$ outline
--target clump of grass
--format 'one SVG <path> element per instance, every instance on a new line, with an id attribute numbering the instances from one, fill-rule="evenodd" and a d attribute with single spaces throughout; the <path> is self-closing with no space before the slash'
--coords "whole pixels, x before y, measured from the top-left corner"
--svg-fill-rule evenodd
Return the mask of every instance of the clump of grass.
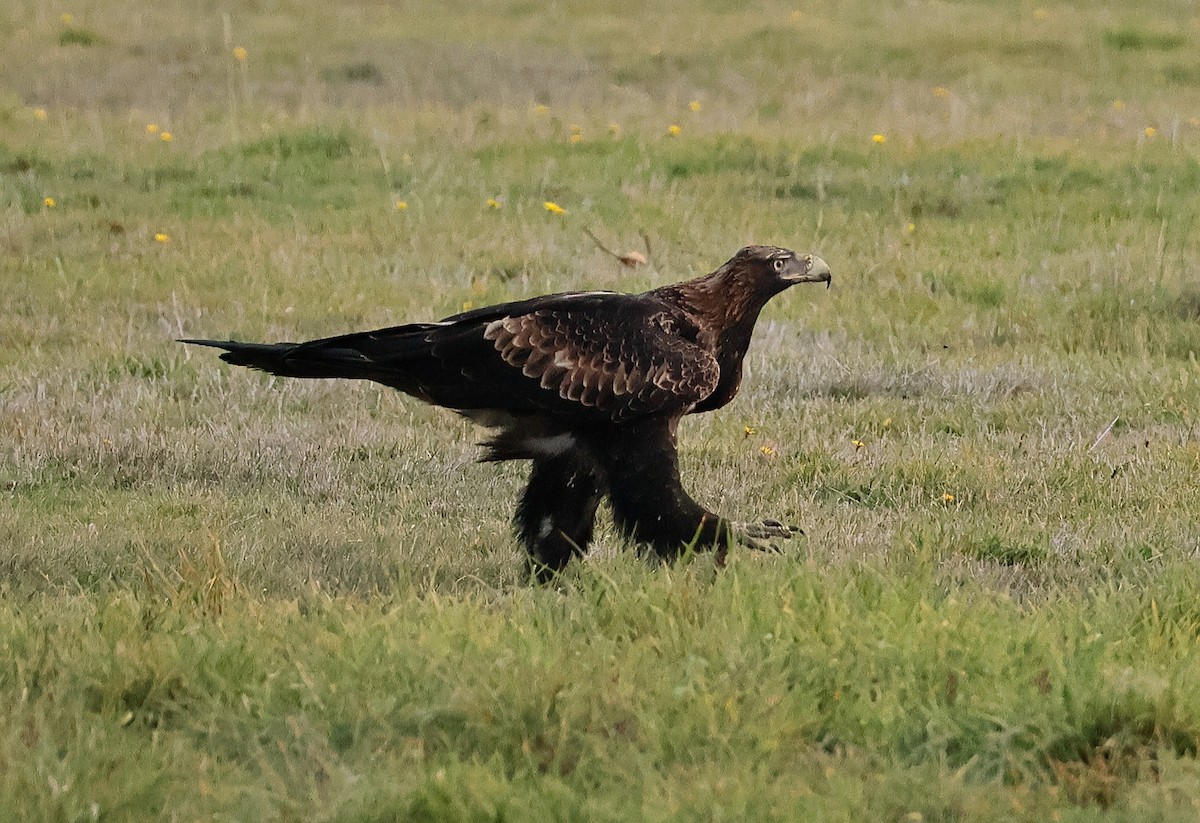
<path id="1" fill-rule="evenodd" d="M 71 26 L 61 30 L 58 36 L 58 46 L 78 46 L 86 48 L 105 44 L 108 40 L 101 35 L 89 29 L 77 26 Z"/>
<path id="2" fill-rule="evenodd" d="M 1120 51 L 1145 51 L 1149 50 L 1166 51 L 1177 49 L 1187 43 L 1187 37 L 1179 32 L 1157 32 L 1134 26 L 1104 29 L 1102 36 L 1105 44 L 1112 49 Z"/>
<path id="3" fill-rule="evenodd" d="M 254 141 L 240 147 L 239 152 L 244 158 L 269 157 L 287 161 L 291 159 L 319 161 L 339 160 L 346 157 L 352 152 L 356 142 L 361 142 L 346 132 L 332 133 L 320 130 L 309 130 L 293 134 L 283 134 Z"/>
<path id="4" fill-rule="evenodd" d="M 349 62 L 336 68 L 331 68 L 323 70 L 323 76 L 331 82 L 381 84 L 385 81 L 385 75 L 376 63 L 368 60 Z"/>
<path id="5" fill-rule="evenodd" d="M 1007 565 L 1028 564 L 1037 563 L 1048 558 L 1049 553 L 1045 547 L 1004 538 L 993 534 L 971 542 L 966 548 L 966 553 L 977 558 Z"/>

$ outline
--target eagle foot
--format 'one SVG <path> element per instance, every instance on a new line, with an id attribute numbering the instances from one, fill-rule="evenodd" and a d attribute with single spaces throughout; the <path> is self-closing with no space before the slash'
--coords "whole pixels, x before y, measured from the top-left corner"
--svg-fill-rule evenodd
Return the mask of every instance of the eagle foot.
<path id="1" fill-rule="evenodd" d="M 734 538 L 739 544 L 755 550 L 775 553 L 779 553 L 783 551 L 782 547 L 772 541 L 777 539 L 790 540 L 796 534 L 803 536 L 803 530 L 797 526 L 787 525 L 777 520 L 771 519 L 766 519 L 759 522 L 733 523 L 732 533 Z"/>

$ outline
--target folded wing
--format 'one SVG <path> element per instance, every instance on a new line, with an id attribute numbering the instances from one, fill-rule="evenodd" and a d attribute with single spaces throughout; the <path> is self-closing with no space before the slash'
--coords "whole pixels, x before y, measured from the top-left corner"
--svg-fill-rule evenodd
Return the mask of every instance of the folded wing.
<path id="1" fill-rule="evenodd" d="M 437 323 L 412 324 L 301 343 L 259 344 L 210 341 L 186 341 L 225 349 L 223 360 L 284 376 L 359 378 L 382 383 L 434 404 L 458 410 L 498 410 L 517 414 L 539 412 L 567 419 L 604 419 L 620 422 L 650 415 L 682 416 L 714 390 L 721 375 L 716 359 L 696 342 L 697 330 L 688 317 L 676 308 L 646 296 L 595 292 L 548 296 L 457 315 Z"/>

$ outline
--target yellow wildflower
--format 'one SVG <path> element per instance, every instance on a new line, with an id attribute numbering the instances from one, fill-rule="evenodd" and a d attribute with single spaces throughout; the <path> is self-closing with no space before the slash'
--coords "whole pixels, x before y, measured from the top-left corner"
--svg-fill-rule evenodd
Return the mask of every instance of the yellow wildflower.
<path id="1" fill-rule="evenodd" d="M 248 58 L 248 53 L 247 49 L 241 46 L 237 46 L 232 49 L 232 56 L 239 61 L 244 61 Z"/>
<path id="2" fill-rule="evenodd" d="M 682 130 L 680 126 L 676 124 L 672 124 L 668 127 L 667 131 L 670 136 L 675 137 L 679 136 Z"/>
<path id="3" fill-rule="evenodd" d="M 789 16 L 792 23 L 797 23 L 802 21 L 804 16 L 802 11 L 798 10 L 793 10 Z"/>
<path id="4" fill-rule="evenodd" d="M 890 417 L 883 419 L 882 425 L 884 429 L 889 429 L 893 423 L 893 419 Z"/>
<path id="5" fill-rule="evenodd" d="M 915 233 L 917 227 L 914 222 L 909 222 L 905 228 L 905 232 L 909 234 Z"/>
<path id="6" fill-rule="evenodd" d="M 60 22 L 64 25 L 69 25 L 73 24 L 75 19 L 73 15 L 69 12 L 65 12 L 60 15 Z"/>
<path id="7" fill-rule="evenodd" d="M 884 144 L 887 139 L 886 135 L 880 133 L 876 133 L 872 135 L 872 141 L 876 144 Z"/>
<path id="8" fill-rule="evenodd" d="M 545 211 L 557 215 L 566 213 L 566 210 L 553 201 L 544 201 L 544 207 Z"/>
<path id="9" fill-rule="evenodd" d="M 399 199 L 394 202 L 394 208 L 399 211 L 407 210 L 408 206 L 406 201 Z"/>
<path id="10" fill-rule="evenodd" d="M 1152 138 L 1156 137 L 1157 133 L 1157 129 L 1152 126 L 1147 126 L 1144 130 L 1144 135 L 1148 138 Z"/>
<path id="11" fill-rule="evenodd" d="M 761 446 L 759 450 L 765 457 L 775 457 L 776 452 L 773 446 L 769 444 L 764 444 L 766 445 Z"/>
<path id="12" fill-rule="evenodd" d="M 1119 99 L 1115 99 L 1112 101 L 1111 108 L 1115 111 L 1124 111 L 1127 107 L 1126 101 Z"/>
<path id="13" fill-rule="evenodd" d="M 490 209 L 501 209 L 502 203 L 499 199 L 492 197 L 494 198 L 489 198 L 486 202 L 486 206 Z"/>
<path id="14" fill-rule="evenodd" d="M 851 441 L 857 451 L 865 447 L 865 443 L 861 440 L 857 439 L 852 439 Z"/>
<path id="15" fill-rule="evenodd" d="M 533 110 L 536 114 L 544 116 L 548 114 L 550 109 L 548 105 L 542 104 L 535 105 Z"/>
<path id="16" fill-rule="evenodd" d="M 744 427 L 743 432 L 744 436 L 748 438 L 756 433 L 756 429 L 748 425 Z"/>
<path id="17" fill-rule="evenodd" d="M 946 492 L 941 497 L 942 502 L 946 504 L 954 503 L 956 498 L 952 493 Z"/>
<path id="18" fill-rule="evenodd" d="M 48 111 L 44 108 L 36 108 L 33 112 L 33 116 L 35 120 L 40 121 L 45 121 L 48 116 Z"/>
<path id="19" fill-rule="evenodd" d="M 162 131 L 159 135 L 159 139 L 164 142 L 170 143 L 173 139 L 173 134 L 169 131 Z"/>
<path id="20" fill-rule="evenodd" d="M 468 311 L 475 307 L 473 301 L 469 300 L 462 303 L 462 311 Z"/>
<path id="21" fill-rule="evenodd" d="M 693 112 L 699 112 L 702 107 L 701 103 L 697 100 L 691 100 L 688 104 L 689 109 Z"/>
<path id="22" fill-rule="evenodd" d="M 146 134 L 150 135 L 154 135 L 158 134 L 159 130 L 159 126 L 155 123 L 148 123 L 145 127 Z"/>
<path id="23" fill-rule="evenodd" d="M 612 122 L 608 124 L 608 130 L 610 134 L 615 137 L 619 135 L 620 131 L 620 126 L 617 122 Z"/>
<path id="24" fill-rule="evenodd" d="M 157 243 L 161 244 L 165 244 L 169 243 L 171 239 L 169 235 L 163 232 L 158 232 L 154 234 L 153 238 Z"/>
<path id="25" fill-rule="evenodd" d="M 935 97 L 942 98 L 946 98 L 950 97 L 950 91 L 946 88 L 941 86 L 937 86 L 932 89 L 932 93 Z"/>
<path id="26" fill-rule="evenodd" d="M 572 134 L 581 134 L 582 130 L 581 125 L 577 124 L 570 124 L 569 129 Z"/>
<path id="27" fill-rule="evenodd" d="M 57 205 L 56 200 L 52 197 L 48 196 L 44 198 L 43 203 L 46 208 L 53 208 Z"/>
<path id="28" fill-rule="evenodd" d="M 581 143 L 584 139 L 580 133 L 572 133 L 569 138 L 569 142 L 573 145 Z"/>

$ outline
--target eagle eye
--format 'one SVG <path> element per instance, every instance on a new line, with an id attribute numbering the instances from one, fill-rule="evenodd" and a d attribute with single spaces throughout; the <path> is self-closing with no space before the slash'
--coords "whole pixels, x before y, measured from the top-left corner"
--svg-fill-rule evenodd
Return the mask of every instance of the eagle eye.
<path id="1" fill-rule="evenodd" d="M 784 268 L 786 261 L 784 258 L 776 258 L 773 262 L 773 267 L 776 272 L 782 272 Z"/>

